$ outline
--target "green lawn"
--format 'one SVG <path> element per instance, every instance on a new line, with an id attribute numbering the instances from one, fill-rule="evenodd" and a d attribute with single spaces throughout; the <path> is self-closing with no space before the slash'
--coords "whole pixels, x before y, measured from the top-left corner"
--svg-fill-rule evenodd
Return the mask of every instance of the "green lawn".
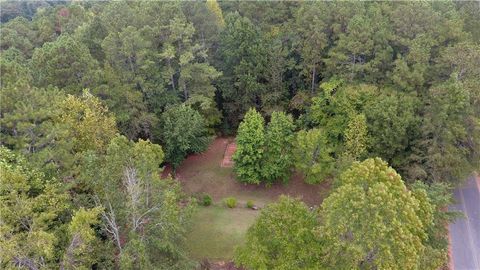
<path id="1" fill-rule="evenodd" d="M 226 260 L 232 258 L 235 247 L 243 243 L 246 231 L 253 222 L 260 212 L 245 208 L 243 204 L 237 206 L 237 208 L 231 209 L 225 207 L 220 202 L 218 205 L 214 205 L 207 207 L 199 206 L 193 218 L 191 227 L 187 237 L 188 248 L 192 258 L 200 260 L 205 258 L 217 260 Z"/>

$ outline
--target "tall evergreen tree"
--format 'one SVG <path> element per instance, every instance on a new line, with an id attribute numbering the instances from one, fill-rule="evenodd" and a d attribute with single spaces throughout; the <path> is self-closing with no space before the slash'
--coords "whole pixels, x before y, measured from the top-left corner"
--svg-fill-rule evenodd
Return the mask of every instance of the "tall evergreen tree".
<path id="1" fill-rule="evenodd" d="M 67 89 L 72 93 L 77 93 L 83 89 L 89 87 L 93 87 L 97 85 L 98 81 L 98 63 L 90 54 L 89 50 L 84 44 L 80 43 L 72 37 L 67 35 L 63 35 L 53 42 L 45 43 L 42 47 L 35 50 L 32 59 L 32 67 L 37 71 L 34 73 L 35 85 L 42 87 L 50 86 L 49 85 Z"/>
<path id="2" fill-rule="evenodd" d="M 262 167 L 263 171 L 263 179 L 269 183 L 279 180 L 286 182 L 288 181 L 291 173 L 291 169 L 293 165 L 293 158 L 292 151 L 294 139 L 294 126 L 292 117 L 282 112 L 272 112 L 271 119 L 267 126 L 265 134 L 265 151 L 263 155 Z"/>
<path id="3" fill-rule="evenodd" d="M 233 13 L 226 16 L 225 20 L 226 24 L 225 28 L 220 37 L 219 56 L 222 60 L 221 70 L 224 76 L 220 83 L 220 89 L 222 93 L 223 105 L 228 123 L 234 127 L 237 126 L 242 117 L 250 107 L 261 109 L 260 96 L 264 91 L 265 74 L 267 52 L 260 32 L 257 28 L 249 19 L 242 17 L 237 13 Z"/>
<path id="4" fill-rule="evenodd" d="M 235 162 L 234 169 L 238 179 L 242 182 L 252 184 L 259 184 L 263 177 L 262 173 L 263 171 L 262 164 L 264 157 L 265 138 L 264 125 L 264 118 L 252 107 L 245 115 L 238 129 L 238 133 L 236 139 L 237 148 L 235 153 L 233 156 L 233 161 Z"/>
<path id="5" fill-rule="evenodd" d="M 309 89 L 313 94 L 317 89 L 318 74 L 320 74 L 320 69 L 325 50 L 328 44 L 327 31 L 327 27 L 325 20 L 328 14 L 327 6 L 325 2 L 304 2 L 295 15 L 295 19 L 296 19 L 293 31 L 298 35 L 295 46 L 301 57 L 301 67 L 303 76 L 307 79 L 308 91 Z"/>

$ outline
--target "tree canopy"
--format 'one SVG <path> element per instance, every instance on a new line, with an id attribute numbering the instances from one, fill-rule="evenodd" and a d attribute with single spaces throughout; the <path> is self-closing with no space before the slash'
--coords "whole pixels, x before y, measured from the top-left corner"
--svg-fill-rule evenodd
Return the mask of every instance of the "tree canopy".
<path id="1" fill-rule="evenodd" d="M 295 171 L 309 184 L 330 183 L 335 187 L 322 208 L 321 219 L 314 222 L 301 203 L 286 199 L 268 209 L 248 237 L 254 250 L 240 249 L 238 263 L 255 268 L 399 268 L 439 268 L 445 260 L 444 233 L 438 224 L 449 220 L 439 211 L 448 204 L 448 187 L 457 185 L 480 166 L 480 6 L 474 2 L 396 2 L 226 1 L 207 0 L 201 1 L 46 1 L 24 2 L 0 1 L 0 85 L 1 221 L 0 235 L 2 250 L 1 268 L 25 268 L 104 269 L 115 268 L 172 269 L 193 267 L 182 243 L 192 203 L 173 179 L 159 180 L 160 168 L 169 164 L 176 170 L 188 155 L 205 151 L 213 136 L 236 136 L 237 150 L 233 157 L 235 177 L 244 184 L 286 185 Z M 310 236 L 312 226 L 319 227 L 314 236 L 333 245 L 330 253 L 323 248 L 319 254 L 304 253 L 296 248 L 302 244 L 277 231 L 270 242 L 263 238 L 269 222 L 290 222 L 298 217 L 300 224 L 291 223 L 292 232 Z M 306 256 L 322 255 L 321 265 Z M 300 212 L 283 215 L 290 206 Z M 275 263 L 270 252 L 282 254 Z M 288 261 L 298 255 L 301 262 Z M 359 212 L 352 216 L 346 207 Z M 390 216 L 395 224 L 385 225 Z M 364 176 L 371 169 L 376 175 Z M 272 224 L 272 228 L 281 228 L 282 224 Z"/>

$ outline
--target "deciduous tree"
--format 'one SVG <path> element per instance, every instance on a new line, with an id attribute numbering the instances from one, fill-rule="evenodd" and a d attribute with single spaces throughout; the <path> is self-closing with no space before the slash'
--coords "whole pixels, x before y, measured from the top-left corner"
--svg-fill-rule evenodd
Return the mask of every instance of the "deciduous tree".
<path id="1" fill-rule="evenodd" d="M 332 176 L 334 166 L 334 159 L 332 156 L 332 149 L 323 130 L 319 129 L 312 129 L 307 131 L 302 130 L 297 133 L 294 149 L 295 167 L 303 173 L 305 177 L 305 182 L 312 184 L 323 182 L 327 177 Z"/>
<path id="2" fill-rule="evenodd" d="M 197 153 L 206 150 L 210 141 L 210 138 L 207 131 L 205 121 L 200 114 L 189 106 L 181 104 L 183 105 L 174 106 L 168 109 L 162 114 L 161 123 L 162 128 L 160 137 L 165 149 L 166 160 L 172 163 L 174 169 L 178 166 L 189 153 Z"/>
<path id="3" fill-rule="evenodd" d="M 0 228 L 0 243 L 2 258 L 0 265 L 1 269 L 10 269 L 25 268 L 30 269 L 55 268 L 57 259 L 58 246 L 61 238 L 61 220 L 69 206 L 67 193 L 62 192 L 58 182 L 54 179 L 47 178 L 40 172 L 31 168 L 25 159 L 2 146 L 0 150 L 0 217 L 1 221 Z"/>
<path id="4" fill-rule="evenodd" d="M 105 209 L 102 215 L 104 228 L 115 247 L 118 256 L 116 261 L 121 268 L 132 269 L 132 268 L 183 269 L 191 266 L 182 245 L 184 238 L 186 226 L 192 205 L 184 197 L 179 184 L 171 179 L 160 179 L 159 167 L 163 160 L 164 154 L 161 147 L 148 141 L 139 140 L 135 143 L 122 136 L 118 136 L 110 142 L 105 156 L 91 155 L 85 157 L 85 170 L 82 176 L 86 184 L 92 187 L 95 193 L 96 203 Z"/>
<path id="5" fill-rule="evenodd" d="M 361 158 L 366 152 L 367 148 L 367 138 L 368 140 L 366 117 L 362 114 L 358 114 L 360 115 L 355 115 L 351 117 L 344 135 L 345 139 L 345 155 L 353 159 L 353 160 L 357 160 Z"/>
<path id="6" fill-rule="evenodd" d="M 299 200 L 281 196 L 278 202 L 268 205 L 261 213 L 257 220 L 249 229 L 247 233 L 245 245 L 236 250 L 235 259 L 236 264 L 252 269 L 322 269 L 320 257 L 322 253 L 321 243 L 318 239 L 318 234 L 316 234 L 316 229 L 318 225 L 318 220 L 315 212 L 309 210 L 307 206 Z"/>
<path id="7" fill-rule="evenodd" d="M 333 192 L 322 204 L 321 216 L 322 224 L 320 230 L 324 244 L 328 249 L 324 257 L 325 263 L 328 267 L 349 269 L 358 268 L 418 269 L 425 252 L 425 242 L 427 238 L 427 229 L 432 223 L 433 207 L 429 202 L 425 192 L 413 193 L 407 189 L 399 175 L 381 159 L 376 158 L 353 164 L 348 170 L 343 173 L 338 181 L 338 187 Z"/>

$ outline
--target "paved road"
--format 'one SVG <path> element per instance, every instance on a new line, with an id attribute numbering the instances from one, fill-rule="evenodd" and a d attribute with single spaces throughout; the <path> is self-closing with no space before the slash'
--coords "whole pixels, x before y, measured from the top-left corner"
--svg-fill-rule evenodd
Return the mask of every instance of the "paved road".
<path id="1" fill-rule="evenodd" d="M 456 204 L 451 206 L 450 209 L 460 211 L 464 213 L 465 217 L 457 220 L 449 226 L 450 231 L 451 257 L 451 267 L 455 270 L 480 270 L 480 178 L 471 177 L 463 186 L 456 189 L 454 193 Z"/>

